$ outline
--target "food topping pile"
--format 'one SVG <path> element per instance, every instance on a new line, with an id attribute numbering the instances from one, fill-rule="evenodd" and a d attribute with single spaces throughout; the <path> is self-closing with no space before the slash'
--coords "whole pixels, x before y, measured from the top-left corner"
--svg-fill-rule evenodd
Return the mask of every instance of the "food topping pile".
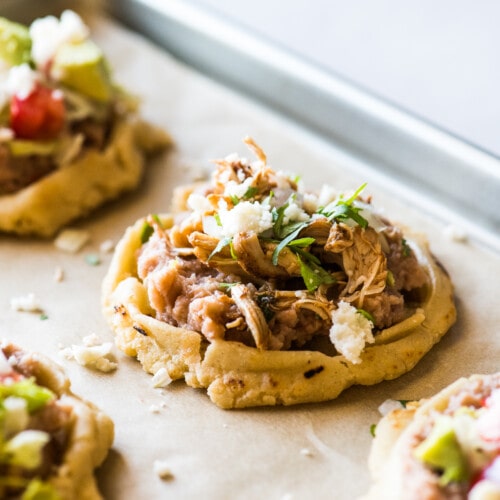
<path id="1" fill-rule="evenodd" d="M 109 67 L 102 51 L 89 37 L 89 29 L 75 11 L 63 11 L 60 19 L 50 16 L 36 20 L 28 27 L 0 17 L 0 195 L 16 192 L 75 159 L 86 148 L 102 149 L 106 144 L 117 117 L 135 109 L 136 103 L 113 83 Z"/>
<path id="2" fill-rule="evenodd" d="M 61 465 L 67 444 L 71 422 L 71 413 L 52 391 L 37 384 L 35 377 L 29 376 L 30 368 L 29 363 L 16 360 L 16 353 L 6 353 L 0 348 L 0 498 L 21 498 L 25 500 L 40 499 L 55 500 L 59 498 L 54 488 L 49 484 L 48 479 L 56 467 Z"/>
<path id="3" fill-rule="evenodd" d="M 246 142 L 258 159 L 252 162 L 234 155 L 218 161 L 210 183 L 194 187 L 185 192 L 186 210 L 172 228 L 165 228 L 158 216 L 150 216 L 143 229 L 143 244 L 138 260 L 138 274 L 147 287 L 150 301 L 159 319 L 175 326 L 199 332 L 209 341 L 217 339 L 233 340 L 265 350 L 282 350 L 303 348 L 312 341 L 324 339 L 351 362 L 358 363 L 360 354 L 367 343 L 373 342 L 377 332 L 403 320 L 415 312 L 425 293 L 429 278 L 400 230 L 375 211 L 368 197 L 363 198 L 364 184 L 350 194 L 338 193 L 327 185 L 317 194 L 304 190 L 301 180 L 272 169 L 267 163 L 265 153 L 248 137 Z"/>

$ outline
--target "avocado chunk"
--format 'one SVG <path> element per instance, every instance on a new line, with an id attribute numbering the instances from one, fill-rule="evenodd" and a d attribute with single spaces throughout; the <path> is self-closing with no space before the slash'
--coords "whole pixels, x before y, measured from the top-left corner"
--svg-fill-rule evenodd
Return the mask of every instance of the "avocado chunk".
<path id="1" fill-rule="evenodd" d="M 77 44 L 64 44 L 57 52 L 54 59 L 52 73 L 55 78 L 65 85 L 89 97 L 99 101 L 107 101 L 111 98 L 112 92 L 112 87 L 109 73 L 104 56 L 100 48 L 90 40 L 85 41 Z"/>
<path id="2" fill-rule="evenodd" d="M 436 422 L 434 427 L 427 438 L 416 448 L 414 453 L 415 457 L 431 467 L 436 469 L 442 473 L 439 483 L 444 486 L 452 482 L 466 482 L 469 478 L 469 473 L 466 460 L 456 436 L 451 418 L 440 418 Z"/>
<path id="3" fill-rule="evenodd" d="M 32 42 L 30 37 L 28 28 L 26 26 L 10 21 L 6 18 L 0 17 L 0 58 L 9 66 L 16 66 L 30 61 L 31 57 L 31 48 Z"/>

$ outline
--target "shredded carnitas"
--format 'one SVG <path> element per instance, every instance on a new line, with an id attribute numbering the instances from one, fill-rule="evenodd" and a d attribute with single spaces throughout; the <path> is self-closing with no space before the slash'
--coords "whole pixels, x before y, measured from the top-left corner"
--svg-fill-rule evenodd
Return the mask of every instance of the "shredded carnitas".
<path id="1" fill-rule="evenodd" d="M 147 289 L 150 302 L 156 311 L 157 318 L 175 326 L 199 332 L 210 342 L 216 339 L 233 340 L 263 350 L 282 350 L 301 348 L 314 339 L 325 339 L 350 361 L 357 362 L 365 341 L 378 331 L 401 321 L 411 313 L 429 279 L 401 231 L 374 210 L 369 197 L 361 197 L 365 185 L 350 193 L 338 193 L 327 185 L 317 194 L 305 190 L 301 181 L 271 168 L 263 151 L 249 137 L 245 141 L 258 159 L 252 162 L 234 155 L 218 161 L 210 183 L 185 188 L 183 212 L 173 227 L 165 228 L 158 216 L 150 216 L 143 229 L 143 243 L 138 260 L 138 272 Z M 347 338 L 331 335 L 336 310 L 342 302 L 344 321 L 352 313 L 347 325 L 352 331 L 352 338 L 335 343 L 334 338 Z"/>

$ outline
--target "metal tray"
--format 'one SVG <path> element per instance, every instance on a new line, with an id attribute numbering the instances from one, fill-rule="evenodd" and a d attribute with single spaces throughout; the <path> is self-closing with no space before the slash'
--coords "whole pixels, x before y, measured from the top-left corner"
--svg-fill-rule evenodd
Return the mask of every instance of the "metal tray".
<path id="1" fill-rule="evenodd" d="M 401 187 L 405 197 L 410 196 L 419 208 L 447 221 L 461 225 L 469 235 L 496 250 L 500 250 L 500 159 L 352 85 L 338 76 L 324 70 L 252 34 L 210 10 L 179 0 L 108 0 L 105 4 L 109 12 L 123 23 L 159 44 L 179 59 L 205 74 L 258 100 L 280 113 L 284 114 L 323 138 L 344 148 Z"/>

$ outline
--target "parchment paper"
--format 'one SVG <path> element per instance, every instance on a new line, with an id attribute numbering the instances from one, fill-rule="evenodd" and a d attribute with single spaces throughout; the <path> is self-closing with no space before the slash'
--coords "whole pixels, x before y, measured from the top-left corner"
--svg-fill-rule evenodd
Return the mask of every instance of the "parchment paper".
<path id="1" fill-rule="evenodd" d="M 110 21 L 101 19 L 92 27 L 95 39 L 105 50 L 115 70 L 116 79 L 143 98 L 143 116 L 169 130 L 176 140 L 176 150 L 151 164 L 141 189 L 106 207 L 75 226 L 90 230 L 91 242 L 77 254 L 68 254 L 56 249 L 52 242 L 0 236 L 0 334 L 27 348 L 45 353 L 65 367 L 76 393 L 96 403 L 112 417 L 116 426 L 116 439 L 111 453 L 98 473 L 101 490 L 106 498 L 123 500 L 171 498 L 244 499 L 297 499 L 320 498 L 353 499 L 365 492 L 370 484 L 366 462 L 371 442 L 370 426 L 380 418 L 377 408 L 386 398 L 409 399 L 429 396 L 461 375 L 499 370 L 500 346 L 499 328 L 500 256 L 470 243 L 458 243 L 445 235 L 447 222 L 408 203 L 402 190 L 342 151 L 328 145 L 289 122 L 183 66 L 154 46 Z M 333 402 L 295 407 L 224 411 L 214 406 L 203 391 L 194 390 L 179 382 L 161 390 L 152 388 L 151 377 L 145 374 L 137 361 L 116 352 L 120 367 L 115 373 L 101 375 L 60 356 L 60 348 L 82 343 L 82 337 L 94 332 L 107 342 L 113 338 L 100 312 L 100 286 L 111 256 L 104 253 L 100 266 L 90 266 L 85 260 L 86 254 L 99 252 L 99 243 L 110 238 L 116 243 L 127 226 L 143 215 L 168 210 L 173 186 L 188 182 L 210 167 L 209 160 L 237 151 L 249 157 L 241 141 L 248 133 L 264 148 L 273 167 L 302 175 L 307 185 L 318 187 L 325 182 L 345 190 L 367 181 L 376 206 L 383 207 L 388 216 L 428 235 L 432 250 L 449 271 L 456 286 L 458 322 L 437 346 L 407 376 L 371 387 L 353 387 Z M 10 307 L 10 298 L 33 292 L 39 299 L 48 319 L 42 320 L 39 314 L 14 311 Z M 154 460 L 166 461 L 174 478 L 162 481 L 153 471 Z M 56 283 L 54 275 L 57 266 L 64 270 L 64 280 Z M 153 404 L 160 410 L 152 413 Z"/>

